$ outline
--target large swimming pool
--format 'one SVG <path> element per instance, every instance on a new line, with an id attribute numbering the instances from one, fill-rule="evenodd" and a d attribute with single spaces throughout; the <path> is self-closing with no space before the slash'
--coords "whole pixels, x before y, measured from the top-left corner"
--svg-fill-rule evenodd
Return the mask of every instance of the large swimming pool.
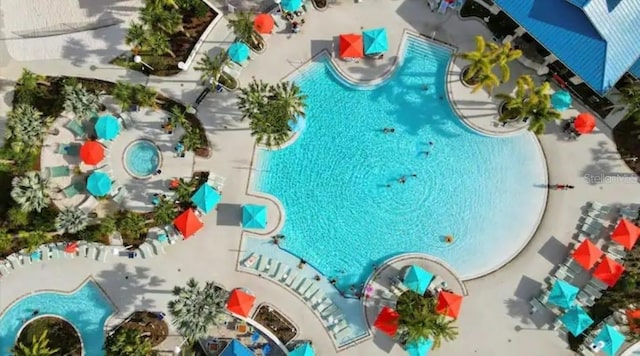
<path id="1" fill-rule="evenodd" d="M 521 249 L 537 226 L 546 200 L 546 169 L 543 156 L 535 137 L 527 132 L 513 137 L 496 138 L 480 135 L 467 128 L 451 109 L 445 95 L 445 76 L 451 55 L 448 49 L 412 37 L 406 44 L 403 63 L 386 82 L 374 87 L 355 87 L 340 80 L 327 60 L 311 63 L 295 79 L 308 98 L 306 127 L 292 145 L 279 150 L 259 150 L 254 189 L 279 198 L 285 210 L 284 239 L 282 247 L 310 263 L 328 277 L 337 277 L 341 287 L 363 282 L 370 273 L 373 265 L 400 253 L 418 252 L 436 256 L 451 265 L 462 278 L 470 278 L 487 273 L 503 264 Z M 452 244 L 444 241 L 447 235 L 455 237 Z M 383 128 L 394 128 L 395 132 L 384 134 Z M 398 181 L 403 175 L 407 181 L 403 184 Z"/>
<path id="2" fill-rule="evenodd" d="M 45 292 L 29 295 L 19 300 L 8 308 L 0 317 L 0 355 L 8 355 L 16 340 L 21 329 L 29 320 L 33 319 L 33 310 L 39 310 L 38 316 L 53 315 L 64 319 L 72 324 L 80 334 L 84 349 L 84 354 L 88 356 L 97 356 L 104 355 L 103 346 L 105 338 L 104 327 L 106 321 L 115 311 L 110 303 L 94 282 L 88 282 L 72 294 L 52 292 Z"/>

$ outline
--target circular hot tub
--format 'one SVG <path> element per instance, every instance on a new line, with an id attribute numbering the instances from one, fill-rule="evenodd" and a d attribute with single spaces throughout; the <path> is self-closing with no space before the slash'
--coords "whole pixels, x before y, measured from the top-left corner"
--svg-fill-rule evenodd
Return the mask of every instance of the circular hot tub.
<path id="1" fill-rule="evenodd" d="M 161 165 L 161 156 L 159 148 L 151 141 L 147 140 L 138 140 L 131 143 L 125 150 L 123 161 L 125 169 L 132 177 L 140 179 L 147 178 L 156 173 Z"/>

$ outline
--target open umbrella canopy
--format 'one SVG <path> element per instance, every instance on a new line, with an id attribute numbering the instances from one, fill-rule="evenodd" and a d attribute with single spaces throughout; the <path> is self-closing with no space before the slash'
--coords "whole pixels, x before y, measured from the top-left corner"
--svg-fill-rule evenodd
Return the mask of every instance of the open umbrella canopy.
<path id="1" fill-rule="evenodd" d="M 105 157 L 104 148 L 101 144 L 96 141 L 86 141 L 81 147 L 79 153 L 80 157 L 85 164 L 92 165 L 96 165 L 102 161 Z"/>
<path id="2" fill-rule="evenodd" d="M 416 265 L 413 265 L 408 268 L 406 272 L 403 280 L 403 284 L 420 295 L 424 295 L 425 292 L 434 277 L 431 273 Z"/>
<path id="3" fill-rule="evenodd" d="M 94 196 L 99 197 L 105 196 L 111 192 L 112 186 L 112 180 L 110 176 L 104 172 L 95 171 L 88 177 L 86 187 L 87 191 Z"/>
<path id="4" fill-rule="evenodd" d="M 220 193 L 210 186 L 210 185 L 206 183 L 201 185 L 199 189 L 195 192 L 191 198 L 191 201 L 201 210 L 205 213 L 208 213 L 215 208 L 216 205 L 220 202 L 221 198 Z"/>
<path id="5" fill-rule="evenodd" d="M 193 209 L 188 209 L 176 218 L 173 223 L 176 228 L 178 229 L 185 239 L 189 238 L 203 227 L 203 223 L 198 217 Z"/>
<path id="6" fill-rule="evenodd" d="M 613 260 L 606 256 L 603 260 L 596 268 L 593 272 L 593 276 L 606 284 L 611 287 L 615 285 L 622 275 L 625 269 L 621 264 Z"/>
<path id="7" fill-rule="evenodd" d="M 568 309 L 573 305 L 578 293 L 579 293 L 579 288 L 576 287 L 563 280 L 556 280 L 550 292 L 548 300 L 549 303 L 556 305 L 562 308 Z"/>
<path id="8" fill-rule="evenodd" d="M 266 228 L 267 224 L 267 210 L 266 206 L 258 205 L 244 205 L 242 215 L 242 223 L 244 228 L 255 229 L 262 229 Z"/>
<path id="9" fill-rule="evenodd" d="M 288 354 L 290 356 L 315 356 L 315 352 L 310 343 L 307 342 L 297 347 Z"/>
<path id="10" fill-rule="evenodd" d="M 275 24 L 272 16 L 268 14 L 259 14 L 255 17 L 254 22 L 254 27 L 255 31 L 261 34 L 268 34 L 272 32 Z"/>
<path id="11" fill-rule="evenodd" d="M 560 321 L 564 324 L 568 331 L 575 336 L 579 335 L 594 322 L 592 318 L 586 313 L 582 307 L 574 305 L 563 315 L 560 317 Z"/>
<path id="12" fill-rule="evenodd" d="M 588 113 L 580 113 L 576 118 L 574 122 L 574 127 L 576 131 L 582 134 L 587 134 L 592 132 L 595 127 L 595 118 L 592 114 Z"/>
<path id="13" fill-rule="evenodd" d="M 226 307 L 230 312 L 237 314 L 243 317 L 247 317 L 253 308 L 256 297 L 247 293 L 243 290 L 238 288 L 233 290 L 230 294 Z"/>
<path id="14" fill-rule="evenodd" d="M 364 53 L 367 55 L 378 54 L 386 52 L 388 49 L 388 42 L 387 33 L 385 28 L 379 28 L 367 30 L 362 33 L 363 37 Z"/>
<path id="15" fill-rule="evenodd" d="M 99 117 L 95 124 L 94 129 L 97 137 L 101 139 L 112 140 L 117 137 L 120 131 L 120 125 L 118 121 L 114 116 L 110 115 L 104 115 Z"/>
<path id="16" fill-rule="evenodd" d="M 422 339 L 411 342 L 406 344 L 405 349 L 410 356 L 427 356 L 432 348 L 433 346 L 433 340 L 427 339 L 422 338 Z"/>
<path id="17" fill-rule="evenodd" d="M 640 234 L 640 228 L 628 220 L 623 218 L 618 224 L 612 233 L 611 238 L 623 246 L 628 250 L 631 250 L 637 241 Z"/>
<path id="18" fill-rule="evenodd" d="M 603 254 L 603 251 L 594 244 L 588 239 L 585 239 L 574 252 L 572 256 L 575 261 L 581 266 L 587 270 L 590 270 L 597 262 Z"/>
<path id="19" fill-rule="evenodd" d="M 561 90 L 554 93 L 551 98 L 551 103 L 554 108 L 559 111 L 565 111 L 571 106 L 572 102 L 572 98 L 569 92 Z"/>
<path id="20" fill-rule="evenodd" d="M 605 324 L 598 335 L 594 340 L 593 343 L 600 346 L 600 350 L 610 356 L 615 356 L 618 351 L 625 342 L 625 336 L 619 331 L 611 325 Z"/>
<path id="21" fill-rule="evenodd" d="M 436 308 L 436 312 L 456 319 L 458 316 L 460 311 L 462 300 L 462 296 L 449 292 L 441 291 L 438 296 Z"/>
<path id="22" fill-rule="evenodd" d="M 245 61 L 249 58 L 250 50 L 248 46 L 244 43 L 239 41 L 234 43 L 228 48 L 227 52 L 229 57 L 232 61 L 237 63 L 241 63 Z"/>
<path id="23" fill-rule="evenodd" d="M 388 306 L 384 306 L 381 310 L 373 324 L 373 326 L 382 332 L 390 336 L 390 337 L 394 337 L 398 329 L 400 316 L 395 310 Z"/>
<path id="24" fill-rule="evenodd" d="M 281 3 L 282 10 L 286 12 L 293 12 L 298 11 L 302 7 L 303 1 L 304 0 L 282 0 Z"/>
<path id="25" fill-rule="evenodd" d="M 363 40 L 361 35 L 353 34 L 343 34 L 339 36 L 339 56 L 342 58 L 361 58 L 364 56 L 363 47 Z"/>
<path id="26" fill-rule="evenodd" d="M 71 242 L 65 246 L 64 252 L 69 253 L 73 253 L 77 252 L 78 248 L 78 243 L 76 242 Z"/>
<path id="27" fill-rule="evenodd" d="M 222 351 L 219 355 L 222 356 L 254 356 L 255 354 L 246 346 L 237 340 L 233 338 Z"/>

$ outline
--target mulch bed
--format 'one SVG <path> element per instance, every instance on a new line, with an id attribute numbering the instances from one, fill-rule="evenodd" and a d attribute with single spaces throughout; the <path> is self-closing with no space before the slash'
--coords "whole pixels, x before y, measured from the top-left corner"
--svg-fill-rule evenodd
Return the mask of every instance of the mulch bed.
<path id="1" fill-rule="evenodd" d="M 614 140 L 617 146 L 617 150 L 628 167 L 637 174 L 640 175 L 640 149 L 640 140 L 638 137 L 640 134 L 640 127 L 631 119 L 620 122 L 613 130 L 613 134 Z M 637 159 L 634 162 L 633 159 Z"/>
<path id="2" fill-rule="evenodd" d="M 34 335 L 37 340 L 46 329 L 48 331 L 49 347 L 53 349 L 57 348 L 60 349 L 57 355 L 74 356 L 82 356 L 82 348 L 80 338 L 71 324 L 61 319 L 53 317 L 41 317 L 27 324 L 20 334 L 17 340 L 27 346 L 31 345 Z"/>
<path id="3" fill-rule="evenodd" d="M 291 322 L 283 315 L 274 309 L 266 305 L 261 305 L 254 315 L 254 320 L 272 332 L 281 342 L 285 344 L 292 340 L 297 334 L 297 330 Z"/>
<path id="4" fill-rule="evenodd" d="M 149 339 L 153 347 L 154 347 L 162 343 L 168 337 L 168 324 L 163 320 L 159 320 L 155 313 L 144 311 L 138 311 L 131 314 L 131 315 L 128 321 L 125 322 L 119 327 L 137 330 L 144 336 Z"/>

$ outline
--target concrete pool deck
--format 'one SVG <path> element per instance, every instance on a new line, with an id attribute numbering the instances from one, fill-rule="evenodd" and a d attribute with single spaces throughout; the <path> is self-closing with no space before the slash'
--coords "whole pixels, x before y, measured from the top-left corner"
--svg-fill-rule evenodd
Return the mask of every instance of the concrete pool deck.
<path id="1" fill-rule="evenodd" d="M 533 239 L 515 260 L 491 275 L 464 282 L 470 294 L 463 301 L 463 310 L 457 323 L 460 334 L 454 342 L 444 343 L 433 355 L 523 356 L 554 355 L 571 355 L 566 343 L 555 332 L 537 328 L 537 320 L 531 320 L 527 301 L 537 293 L 544 279 L 555 265 L 562 262 L 586 201 L 595 200 L 604 203 L 629 203 L 629 198 L 640 195 L 640 185 L 618 179 L 632 173 L 621 160 L 612 140 L 611 129 L 599 120 L 597 132 L 574 141 L 565 141 L 561 131 L 553 123 L 539 140 L 546 154 L 550 183 L 574 184 L 576 190 L 550 192 L 545 215 Z M 214 280 L 228 288 L 245 287 L 253 291 L 261 302 L 274 304 L 296 323 L 300 331 L 299 339 L 311 339 L 319 355 L 337 354 L 334 345 L 321 323 L 306 304 L 283 288 L 255 275 L 238 272 L 236 268 L 242 233 L 240 225 L 224 225 L 217 213 L 205 216 L 205 228 L 193 238 L 172 246 L 165 256 L 146 260 L 113 259 L 106 263 L 82 259 L 48 261 L 20 270 L 0 279 L 0 310 L 20 296 L 39 289 L 72 290 L 89 275 L 93 275 L 120 310 L 121 317 L 136 309 L 165 310 L 173 286 L 184 284 L 190 276 L 202 281 Z M 368 0 L 362 3 L 333 5 L 325 12 L 311 10 L 303 32 L 295 35 L 275 34 L 268 38 L 268 49 L 264 54 L 256 55 L 241 75 L 241 82 L 246 83 L 253 76 L 271 82 L 279 81 L 319 50 L 333 47 L 335 35 L 346 32 L 356 32 L 363 28 L 386 26 L 389 30 L 390 48 L 397 48 L 402 31 L 406 28 L 423 33 L 430 33 L 437 28 L 436 38 L 455 44 L 459 49 L 473 46 L 473 36 L 478 34 L 492 38 L 486 28 L 476 21 L 462 21 L 452 12 L 444 17 L 431 13 L 422 0 L 391 1 L 387 0 Z M 245 122 L 240 122 L 233 92 L 209 95 L 198 109 L 199 115 L 215 148 L 211 159 L 195 159 L 195 170 L 210 170 L 227 178 L 222 204 L 241 204 L 256 198 L 247 196 L 246 189 L 254 146 Z M 80 65 L 71 58 L 60 60 L 11 61 L 0 69 L 1 76 L 14 80 L 19 77 L 23 66 L 42 74 L 86 76 L 113 81 L 124 80 L 153 86 L 168 96 L 192 103 L 200 92 L 199 74 L 191 70 L 170 78 L 147 77 L 113 66 L 103 65 L 91 57 Z M 345 355 L 405 355 L 404 351 L 388 339 L 375 336 L 340 352 Z M 210 34 L 200 53 L 213 52 L 227 46 L 233 38 L 223 20 Z M 348 70 L 354 77 L 374 77 L 386 71 L 384 67 L 368 67 L 363 62 L 361 67 L 354 66 Z M 5 100 L 0 101 L 0 116 L 5 116 L 11 99 L 10 86 L 1 89 Z M 472 100 L 486 105 L 487 95 L 479 92 Z M 470 104 L 466 115 L 487 115 L 481 107 L 475 112 Z M 604 182 L 600 177 L 619 181 L 618 183 Z"/>

